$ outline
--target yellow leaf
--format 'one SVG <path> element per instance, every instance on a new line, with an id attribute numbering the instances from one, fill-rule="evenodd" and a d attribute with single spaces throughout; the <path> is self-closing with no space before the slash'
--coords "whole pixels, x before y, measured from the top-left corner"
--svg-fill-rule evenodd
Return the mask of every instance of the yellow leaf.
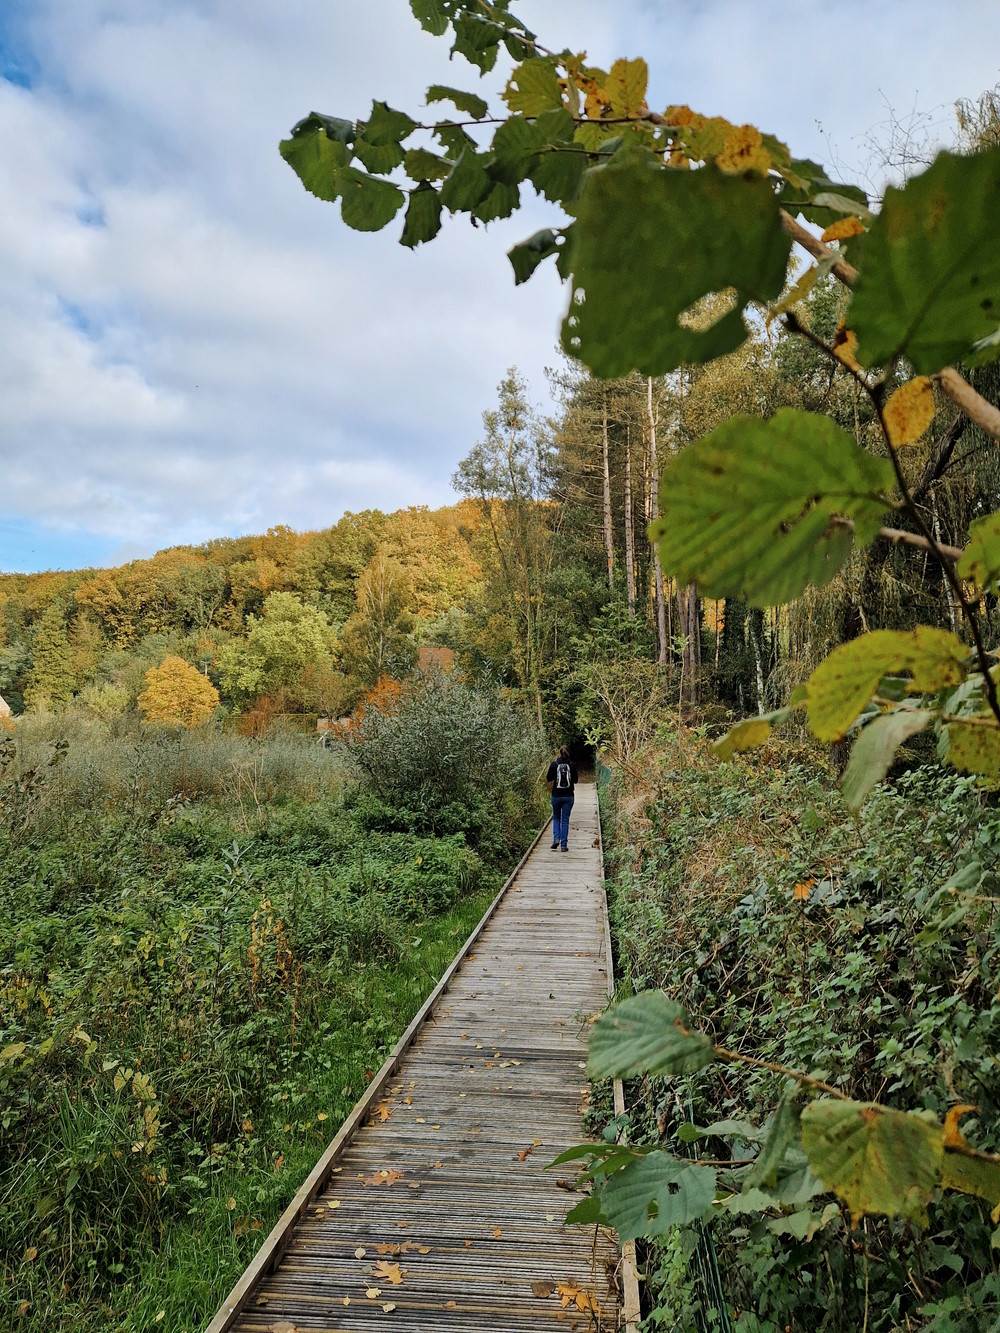
<path id="1" fill-rule="evenodd" d="M 847 239 L 864 233 L 865 229 L 859 218 L 855 216 L 846 216 L 829 225 L 822 233 L 821 240 L 825 242 Z"/>
<path id="2" fill-rule="evenodd" d="M 820 269 L 818 265 L 814 265 L 807 269 L 776 303 L 768 309 L 765 320 L 766 326 L 770 326 L 774 319 L 785 313 L 807 297 L 814 286 L 820 274 Z"/>
<path id="3" fill-rule="evenodd" d="M 932 381 L 926 376 L 918 376 L 900 387 L 890 396 L 882 412 L 891 444 L 897 447 L 917 442 L 926 431 L 933 420 L 935 409 Z"/>
<path id="4" fill-rule="evenodd" d="M 30 1263 L 37 1259 L 39 1253 L 37 1247 L 31 1246 L 26 1248 L 23 1255 L 23 1262 Z"/>
<path id="5" fill-rule="evenodd" d="M 235 1197 L 228 1197 L 226 1205 L 228 1210 L 232 1211 L 236 1209 L 237 1203 Z"/>
<path id="6" fill-rule="evenodd" d="M 377 1287 L 368 1287 L 366 1290 L 366 1297 L 370 1300 L 376 1300 L 381 1294 L 381 1289 Z"/>
<path id="7" fill-rule="evenodd" d="M 741 125 L 733 128 L 724 140 L 722 151 L 716 156 L 716 164 L 719 169 L 730 174 L 751 171 L 766 174 L 773 164 L 772 157 L 764 146 L 762 133 L 752 125 Z"/>
<path id="8" fill-rule="evenodd" d="M 367 1252 L 364 1247 L 357 1247 L 354 1252 L 356 1258 L 360 1259 L 365 1257 Z"/>
<path id="9" fill-rule="evenodd" d="M 817 881 L 813 878 L 795 884 L 793 891 L 794 899 L 803 901 L 808 899 L 812 888 Z"/>
<path id="10" fill-rule="evenodd" d="M 499 1226 L 495 1226 L 491 1231 L 491 1236 L 496 1239 L 502 1238 L 502 1230 Z"/>
<path id="11" fill-rule="evenodd" d="M 860 364 L 857 360 L 856 355 L 858 340 L 855 332 L 840 325 L 837 329 L 834 337 L 833 346 L 834 355 L 846 366 L 858 373 L 863 373 Z"/>
<path id="12" fill-rule="evenodd" d="M 381 1307 L 384 1313 L 390 1313 L 397 1308 L 395 1302 L 384 1302 Z"/>
<path id="13" fill-rule="evenodd" d="M 959 1148 L 968 1147 L 967 1141 L 959 1128 L 958 1122 L 965 1115 L 979 1109 L 973 1104 L 958 1104 L 947 1111 L 944 1124 L 944 1143 L 946 1148 Z"/>

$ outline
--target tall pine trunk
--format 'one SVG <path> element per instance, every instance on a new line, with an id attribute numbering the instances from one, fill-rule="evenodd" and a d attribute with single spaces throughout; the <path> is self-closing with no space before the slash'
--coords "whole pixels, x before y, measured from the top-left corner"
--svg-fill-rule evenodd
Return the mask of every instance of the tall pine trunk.
<path id="1" fill-rule="evenodd" d="M 701 657 L 700 626 L 700 608 L 696 585 L 692 583 L 678 590 L 678 617 L 683 643 L 682 665 L 679 698 L 679 707 L 682 718 L 689 715 L 697 705 L 699 696 Z"/>
<path id="2" fill-rule="evenodd" d="M 634 614 L 636 598 L 634 524 L 630 428 L 626 426 L 624 473 L 624 523 L 627 603 L 630 614 Z"/>
<path id="3" fill-rule="evenodd" d="M 609 590 L 613 588 L 614 576 L 614 537 L 610 480 L 607 394 L 606 387 L 602 394 L 602 452 L 603 474 L 603 525 Z"/>
<path id="4" fill-rule="evenodd" d="M 657 658 L 659 665 L 666 666 L 668 659 L 668 645 L 663 573 L 657 544 L 653 542 L 654 590 L 658 653 Z M 650 501 L 650 520 L 656 520 L 659 512 L 659 483 L 657 449 L 656 421 L 653 405 L 653 377 L 647 377 L 647 404 L 649 465 L 651 474 Z"/>

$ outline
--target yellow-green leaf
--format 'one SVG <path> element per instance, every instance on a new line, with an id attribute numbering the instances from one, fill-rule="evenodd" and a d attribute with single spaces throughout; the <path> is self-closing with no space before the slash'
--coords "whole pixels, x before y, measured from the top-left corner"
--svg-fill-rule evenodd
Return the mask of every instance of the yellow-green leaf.
<path id="1" fill-rule="evenodd" d="M 883 410 L 884 420 L 891 444 L 896 447 L 907 445 L 918 441 L 932 423 L 935 411 L 932 381 L 927 376 L 918 376 L 898 388 L 889 398 Z"/>
<path id="2" fill-rule="evenodd" d="M 903 1112 L 872 1104 L 828 1098 L 807 1105 L 801 1116 L 803 1146 L 812 1169 L 822 1182 L 847 1204 L 855 1220 L 868 1213 L 905 1217 L 918 1222 L 926 1221 L 926 1207 L 940 1182 L 944 1151 L 942 1126 L 930 1112 Z"/>
<path id="3" fill-rule="evenodd" d="M 548 58 L 532 57 L 518 65 L 513 71 L 504 90 L 503 99 L 511 111 L 533 117 L 562 106 L 562 92 L 554 61 Z"/>
<path id="4" fill-rule="evenodd" d="M 914 631 L 876 630 L 835 648 L 813 673 L 807 685 L 807 708 L 810 728 L 818 739 L 828 741 L 841 739 L 870 700 L 883 676 L 905 670 L 912 672 L 915 689 L 930 693 L 961 682 L 965 674 L 964 662 L 969 652 L 956 636 L 945 630 L 919 625 Z"/>
<path id="5" fill-rule="evenodd" d="M 1000 580 L 1000 512 L 995 512 L 975 521 L 970 525 L 968 545 L 957 565 L 957 571 L 963 578 L 972 579 L 982 590 L 987 590 Z"/>
<path id="6" fill-rule="evenodd" d="M 994 778 L 1000 776 L 1000 730 L 992 716 L 985 714 L 953 721 L 948 724 L 946 730 L 948 744 L 946 757 L 949 764 L 958 770 Z"/>
<path id="7" fill-rule="evenodd" d="M 992 1209 L 1000 1205 L 1000 1161 L 979 1157 L 970 1157 L 958 1152 L 946 1151 L 943 1159 L 942 1183 L 943 1187 L 984 1198 Z"/>
<path id="8" fill-rule="evenodd" d="M 772 729 L 771 722 L 767 718 L 758 717 L 745 719 L 732 728 L 726 735 L 715 742 L 712 747 L 717 756 L 723 760 L 728 760 L 736 753 L 751 749 L 765 743 L 769 737 Z"/>
<path id="9" fill-rule="evenodd" d="M 646 108 L 646 96 L 648 81 L 648 64 L 643 58 L 631 59 L 617 59 L 611 67 L 605 87 L 610 99 L 610 106 L 614 116 L 629 117 L 639 117 Z"/>

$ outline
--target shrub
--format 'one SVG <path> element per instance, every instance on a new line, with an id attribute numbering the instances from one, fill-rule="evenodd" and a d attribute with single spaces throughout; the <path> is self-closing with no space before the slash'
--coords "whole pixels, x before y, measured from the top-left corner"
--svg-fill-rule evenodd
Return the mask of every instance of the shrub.
<path id="1" fill-rule="evenodd" d="M 138 707 L 148 723 L 172 727 L 195 728 L 211 720 L 219 704 L 219 695 L 212 683 L 193 666 L 179 657 L 168 654 L 159 666 L 150 668 L 145 674 L 145 687 L 138 699 Z"/>
<path id="2" fill-rule="evenodd" d="M 361 777 L 364 795 L 376 801 L 365 809 L 374 826 L 414 828 L 439 833 L 463 832 L 473 843 L 510 844 L 521 836 L 527 816 L 535 810 L 545 740 L 526 714 L 509 704 L 493 686 L 463 682 L 438 672 L 420 680 L 392 701 L 391 712 L 368 707 L 359 725 L 342 740 Z"/>

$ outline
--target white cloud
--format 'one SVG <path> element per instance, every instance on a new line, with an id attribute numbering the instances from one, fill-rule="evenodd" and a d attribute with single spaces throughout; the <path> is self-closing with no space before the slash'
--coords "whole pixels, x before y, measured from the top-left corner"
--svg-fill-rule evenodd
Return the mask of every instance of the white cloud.
<path id="1" fill-rule="evenodd" d="M 479 432 L 479 415 L 507 364 L 519 363 L 540 395 L 563 300 L 551 272 L 514 291 L 503 251 L 552 212 L 542 204 L 485 231 L 454 220 L 435 244 L 410 255 L 389 235 L 359 236 L 304 191 L 276 153 L 276 140 L 308 109 L 363 115 L 373 94 L 412 109 L 432 80 L 475 86 L 476 73 L 416 27 L 403 0 L 282 0 L 34 0 L 27 35 L 40 73 L 30 90 L 0 83 L 0 394 L 4 403 L 2 510 L 26 519 L 104 535 L 110 544 L 149 547 L 285 522 L 308 527 L 330 522 L 345 509 L 448 500 L 450 472 Z M 930 0 L 900 5 L 846 0 L 834 8 L 811 0 L 689 0 L 679 3 L 522 0 L 518 7 L 551 40 L 586 46 L 595 60 L 643 52 L 651 57 L 655 97 L 761 123 L 807 154 L 824 158 L 827 132 L 844 158 L 864 166 L 863 134 L 891 104 L 941 107 L 1000 78 L 1000 11 L 988 0 L 954 0 L 944 29 Z"/>

